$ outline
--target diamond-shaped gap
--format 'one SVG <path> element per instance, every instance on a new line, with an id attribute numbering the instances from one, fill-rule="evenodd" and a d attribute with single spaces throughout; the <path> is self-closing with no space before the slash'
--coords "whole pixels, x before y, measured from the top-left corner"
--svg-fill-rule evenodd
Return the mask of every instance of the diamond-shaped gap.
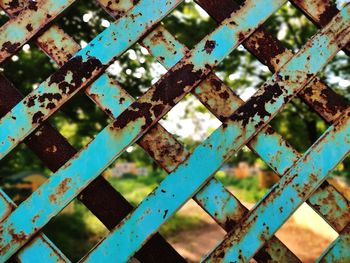
<path id="1" fill-rule="evenodd" d="M 316 262 L 316 260 L 329 245 L 338 237 L 338 233 L 321 218 L 310 206 L 305 203 L 303 203 L 283 225 L 276 233 L 276 235 L 302 262 Z"/>
<path id="2" fill-rule="evenodd" d="M 289 2 L 287 2 L 264 23 L 264 27 L 281 41 L 284 46 L 295 52 L 297 52 L 318 30 L 316 26 L 300 11 Z"/>
<path id="3" fill-rule="evenodd" d="M 121 193 L 128 202 L 135 206 L 139 204 L 151 191 L 155 189 L 162 180 L 166 177 L 167 173 L 160 167 L 154 161 L 141 147 L 136 144 L 128 147 L 122 155 L 112 163 L 110 167 L 104 172 L 104 176 L 117 191 Z"/>
<path id="4" fill-rule="evenodd" d="M 177 7 L 166 17 L 162 21 L 167 29 L 168 30 L 190 49 L 194 47 L 194 45 L 201 41 L 204 37 L 215 29 L 217 25 L 213 19 L 198 5 L 193 2 L 195 1 L 186 0 Z M 196 32 L 195 34 L 191 34 L 191 37 L 188 38 L 189 32 Z"/>
<path id="5" fill-rule="evenodd" d="M 78 150 L 84 147 L 95 138 L 98 133 L 112 121 L 82 90 L 76 94 L 67 102 L 53 115 L 49 119 L 50 124 L 56 128 L 68 141 L 72 145 Z"/>
<path id="6" fill-rule="evenodd" d="M 247 207 L 251 207 L 265 195 L 269 188 L 273 186 L 280 178 L 273 172 L 271 168 L 246 146 L 244 146 L 237 153 L 230 157 L 215 175 L 216 178 L 235 196 Z"/>
<path id="7" fill-rule="evenodd" d="M 0 15 L 0 26 L 3 26 L 8 20 L 9 22 L 9 18 L 3 10 L 1 8 Z"/>
<path id="8" fill-rule="evenodd" d="M 238 198 L 243 205 L 248 209 L 252 209 L 255 205 L 279 179 L 277 175 L 259 158 L 256 156 L 245 146 L 236 155 L 231 157 L 220 170 L 216 173 L 215 177 L 220 180 L 229 191 Z M 315 260 L 331 242 L 337 238 L 338 234 L 311 208 L 307 204 L 303 204 L 287 221 L 277 232 L 276 236 L 293 252 L 304 262 L 314 262 Z M 315 240 L 320 240 L 316 244 Z"/>
<path id="9" fill-rule="evenodd" d="M 121 83 L 121 86 L 131 95 L 135 98 L 141 95 L 149 89 L 166 71 L 162 65 L 152 56 L 148 53 L 147 49 L 136 43 L 131 47 L 115 61 L 108 67 L 107 71 L 117 82 Z"/>
<path id="10" fill-rule="evenodd" d="M 194 201 L 190 199 L 171 217 L 160 227 L 160 232 L 175 249 L 189 262 L 198 262 L 206 255 L 214 249 L 219 242 L 224 239 L 226 233 L 203 209 Z"/>
<path id="11" fill-rule="evenodd" d="M 4 158 L 0 162 L 0 173 L 1 177 L 0 186 L 3 191 L 18 205 L 26 199 L 43 183 L 48 179 L 50 172 L 36 155 L 23 143 L 21 143 Z"/>
<path id="12" fill-rule="evenodd" d="M 43 229 L 43 231 L 52 242 L 73 262 L 77 262 L 97 244 L 102 238 L 108 234 L 108 229 L 80 202 L 76 199 L 75 199 L 49 222 Z"/>
<path id="13" fill-rule="evenodd" d="M 168 112 L 160 122 L 168 131 L 185 144 L 187 148 L 191 151 L 202 141 L 221 125 L 221 123 L 200 101 L 191 94 L 188 94 L 175 106 Z"/>
<path id="14" fill-rule="evenodd" d="M 12 82 L 19 91 L 24 95 L 28 94 L 38 87 L 39 84 L 41 83 L 58 69 L 58 66 L 53 63 L 47 56 L 44 52 L 39 49 L 34 41 L 30 41 L 24 45 L 17 53 L 8 59 L 1 65 L 0 70 L 10 82 Z"/>
<path id="15" fill-rule="evenodd" d="M 284 139 L 290 143 L 295 149 L 301 153 L 303 153 L 325 132 L 328 127 L 328 125 L 319 115 L 314 112 L 303 102 L 297 97 L 296 97 L 286 104 L 282 111 L 276 115 L 270 124 L 278 133 L 282 135 Z"/>
<path id="16" fill-rule="evenodd" d="M 247 101 L 260 87 L 266 80 L 272 76 L 272 74 L 267 67 L 260 62 L 250 53 L 243 48 L 243 46 L 239 46 L 238 48 L 233 51 L 214 69 L 214 73 L 229 87 L 244 101 Z"/>
<path id="17" fill-rule="evenodd" d="M 79 44 L 84 47 L 101 32 L 108 27 L 113 20 L 95 1 L 75 1 L 59 18 L 55 20 L 58 25 Z"/>

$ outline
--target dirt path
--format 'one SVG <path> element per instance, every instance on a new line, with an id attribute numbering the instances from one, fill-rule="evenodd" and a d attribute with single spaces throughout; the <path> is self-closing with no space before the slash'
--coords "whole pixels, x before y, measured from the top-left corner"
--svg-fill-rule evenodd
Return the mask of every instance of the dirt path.
<path id="1" fill-rule="evenodd" d="M 190 262 L 198 262 L 202 257 L 213 249 L 219 241 L 220 241 L 224 238 L 225 232 L 201 209 L 198 206 L 194 201 L 189 201 L 179 212 L 180 214 L 189 215 L 195 215 L 202 219 L 201 227 L 189 231 L 183 232 L 177 236 L 168 239 L 171 244 Z M 320 235 L 311 230 L 297 224 L 294 218 L 290 218 L 276 234 L 277 237 L 284 243 L 300 258 L 302 262 L 314 262 L 317 257 L 323 252 L 335 237 L 331 232 L 328 237 L 323 231 L 323 235 Z M 254 204 L 244 203 L 246 207 L 251 208 Z M 327 228 L 325 231 L 329 231 Z"/>

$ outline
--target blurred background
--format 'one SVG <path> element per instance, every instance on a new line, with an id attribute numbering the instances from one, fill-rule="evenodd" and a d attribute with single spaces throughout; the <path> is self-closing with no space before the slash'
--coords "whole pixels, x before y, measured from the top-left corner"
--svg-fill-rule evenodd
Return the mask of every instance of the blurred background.
<path id="1" fill-rule="evenodd" d="M 160 231 L 189 262 L 197 261 L 214 247 L 224 236 L 224 231 L 191 200 L 180 211 L 161 227 Z M 44 231 L 55 244 L 72 260 L 78 260 L 102 237 L 108 233 L 107 229 L 79 201 L 75 200 L 46 226 Z M 245 146 L 223 166 L 215 176 L 249 209 L 259 200 L 278 179 L 272 170 L 256 155 Z M 131 147 L 104 172 L 103 176 L 135 206 L 168 175 L 136 144 Z M 276 235 L 298 256 L 305 262 L 311 262 L 337 237 L 337 233 L 330 227 L 311 209 L 306 205 L 302 205 Z M 79 93 L 50 118 L 49 122 L 61 132 L 76 149 L 83 149 L 109 122 L 108 117 L 90 100 L 83 93 Z M 0 186 L 18 205 L 44 182 L 53 173 L 22 143 L 4 159 L 0 163 Z M 187 148 L 192 150 L 221 124 L 197 99 L 189 95 L 167 114 L 161 123 L 170 132 Z M 140 45 L 135 44 L 108 68 L 108 73 L 136 98 L 142 94 L 167 71 Z M 303 154 L 329 126 L 324 121 L 296 97 L 270 124 L 297 150 Z M 240 46 L 213 71 L 243 99 L 247 100 L 265 80 L 272 75 L 267 68 Z M 0 71 L 8 78 L 26 95 L 59 68 L 33 43 L 25 44 L 20 52 L 3 64 Z M 78 1 L 56 22 L 83 47 L 113 21 L 105 12 L 92 1 Z M 215 28 L 215 23 L 203 10 L 191 1 L 185 1 L 161 23 L 181 41 L 191 48 Z M 266 22 L 266 28 L 294 52 L 298 51 L 318 29 L 292 5 L 287 4 Z M 350 100 L 350 59 L 342 51 L 336 56 L 319 75 L 331 88 Z M 350 159 L 346 158 L 329 176 L 330 182 L 350 199 L 349 183 L 350 179 Z M 7 21 L 6 15 L 1 13 L 2 24 Z"/>

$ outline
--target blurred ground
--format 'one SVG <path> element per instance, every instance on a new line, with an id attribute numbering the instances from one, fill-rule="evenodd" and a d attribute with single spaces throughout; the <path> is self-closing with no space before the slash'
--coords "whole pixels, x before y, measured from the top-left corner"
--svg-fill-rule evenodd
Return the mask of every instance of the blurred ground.
<path id="1" fill-rule="evenodd" d="M 283 226 L 275 235 L 284 243 L 300 258 L 302 262 L 314 262 L 315 260 L 337 236 L 336 232 L 334 231 L 316 215 L 312 210 L 304 204 Z M 199 262 L 203 255 L 211 251 L 219 241 L 223 239 L 225 232 L 191 199 L 179 212 L 178 214 L 198 216 L 201 220 L 201 227 L 191 230 L 187 230 L 176 236 L 167 239 L 176 249 L 180 253 L 190 262 Z M 308 221 L 312 221 L 313 229 L 307 225 L 302 223 L 301 218 L 313 219 Z M 249 210 L 255 204 L 249 203 L 243 203 Z M 316 228 L 319 232 L 315 232 Z"/>

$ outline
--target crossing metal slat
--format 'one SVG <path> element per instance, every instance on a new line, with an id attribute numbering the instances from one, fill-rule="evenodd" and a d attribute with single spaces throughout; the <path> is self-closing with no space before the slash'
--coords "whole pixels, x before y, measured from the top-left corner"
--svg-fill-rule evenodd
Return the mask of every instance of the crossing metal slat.
<path id="1" fill-rule="evenodd" d="M 295 55 L 283 47 L 281 43 L 260 25 L 286 1 L 268 1 L 271 5 L 266 7 L 266 1 L 249 2 L 237 5 L 232 1 L 198 0 L 199 4 L 221 24 L 192 50 L 188 50 L 161 26 L 149 30 L 182 1 L 159 2 L 154 0 L 113 2 L 101 0 L 100 5 L 118 20 L 82 49 L 56 25 L 51 25 L 37 40 L 37 45 L 62 67 L 23 100 L 15 106 L 22 97 L 2 75 L 0 79 L 6 86 L 0 89 L 8 99 L 1 110 L 4 116 L 0 121 L 0 142 L 1 158 L 32 133 L 26 142 L 53 171 L 59 170 L 27 200 L 12 212 L 11 202 L 4 198 L 3 212 L 10 215 L 0 224 L 0 256 L 3 261 L 24 246 L 16 258 L 23 262 L 42 253 L 53 253 L 68 261 L 62 253 L 44 236 L 33 237 L 49 220 L 82 191 L 80 198 L 111 230 L 123 217 L 128 216 L 110 235 L 85 256 L 83 262 L 101 258 L 125 262 L 141 248 L 136 256 L 143 262 L 151 262 L 157 246 L 174 262 L 184 261 L 159 235 L 152 236 L 159 226 L 191 197 L 227 231 L 233 231 L 205 261 L 245 261 L 254 256 L 259 261 L 271 260 L 287 262 L 299 261 L 273 234 L 302 202 L 306 201 L 341 235 L 320 257 L 320 261 L 346 260 L 348 246 L 349 202 L 332 186 L 325 182 L 327 174 L 349 151 L 348 103 L 314 75 L 342 48 L 348 54 L 349 30 L 349 5 L 340 12 L 328 1 L 307 3 L 297 0 L 291 1 L 318 26 L 325 27 Z M 265 198 L 250 212 L 212 176 L 222 163 L 245 144 L 254 151 L 282 177 Z M 135 210 L 101 177 L 95 178 L 131 144 L 138 142 L 169 175 Z M 52 127 L 43 122 L 78 91 L 85 87 L 85 92 L 114 122 L 99 133 L 94 141 L 79 153 Z M 189 92 L 192 92 L 208 109 L 224 123 L 190 155 L 180 143 L 156 122 Z M 142 96 L 136 101 L 117 83 L 103 73 L 110 63 L 141 38 L 141 43 L 170 70 Z M 296 94 L 332 125 L 304 156 L 300 156 L 285 140 L 268 126 L 269 122 Z M 19 2 L 11 7 L 11 1 L 3 1 L 0 5 L 12 17 L 0 30 L 0 38 L 16 45 L 1 50 L 2 61 L 12 55 L 74 1 Z M 210 71 L 240 43 L 276 74 L 245 104 Z M 42 154 L 43 146 L 51 143 L 41 135 L 43 131 L 62 144 L 57 156 Z M 123 205 L 123 213 L 104 211 L 99 206 L 107 198 L 113 198 L 115 206 Z M 273 213 L 283 214 L 279 219 L 261 226 L 260 222 Z M 286 204 L 277 211 L 274 202 L 287 202 L 289 197 L 295 199 L 292 205 Z M 311 185 L 292 185 L 293 181 L 309 179 Z M 211 163 L 201 163 L 203 155 L 210 156 Z M 312 162 L 326 162 L 319 171 Z M 94 192 L 97 188 L 101 196 L 94 204 Z M 261 43 L 267 43 L 276 53 L 270 53 Z M 34 25 L 28 25 L 28 17 L 35 17 Z M 97 151 L 104 153 L 96 159 L 93 153 Z M 119 97 L 124 102 L 119 105 L 115 103 Z M 339 145 L 337 149 L 332 151 L 330 146 Z M 291 175 L 292 171 L 298 171 L 299 175 Z M 89 163 L 89 167 L 82 167 L 84 163 Z M 255 254 L 265 244 L 264 249 Z M 219 201 L 213 200 L 213 194 Z"/>

